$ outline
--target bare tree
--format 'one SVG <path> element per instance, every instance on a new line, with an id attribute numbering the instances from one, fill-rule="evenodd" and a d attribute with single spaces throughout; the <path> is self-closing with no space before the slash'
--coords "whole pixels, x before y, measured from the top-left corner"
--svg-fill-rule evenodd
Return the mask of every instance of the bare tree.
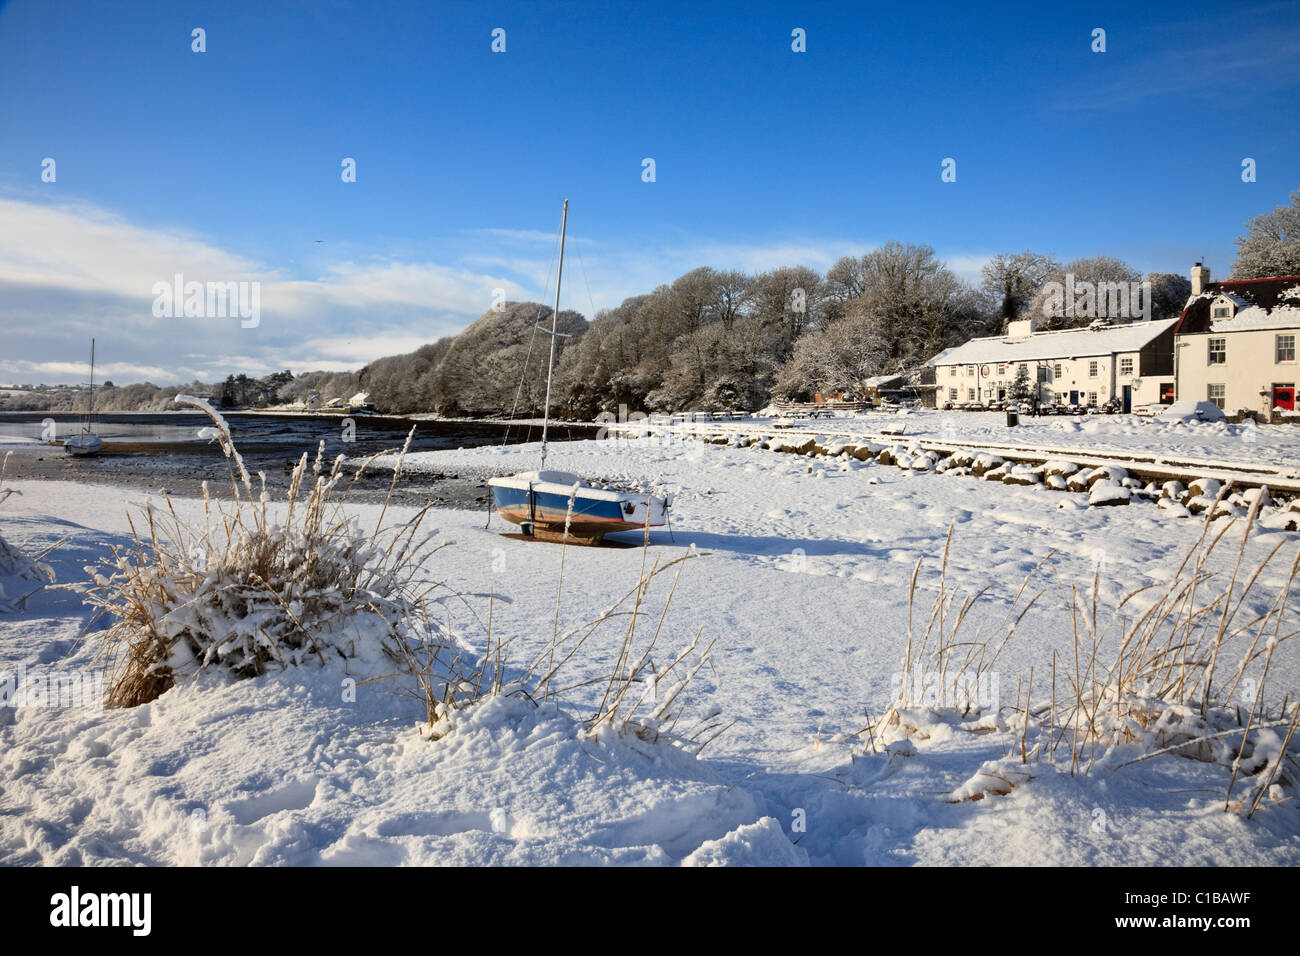
<path id="1" fill-rule="evenodd" d="M 1006 323 L 1020 317 L 1027 309 L 1035 294 L 1051 275 L 1061 270 L 1061 264 L 1053 257 L 1026 250 L 1016 254 L 998 254 L 982 268 L 980 289 L 989 297 L 997 310 L 1002 332 Z"/>

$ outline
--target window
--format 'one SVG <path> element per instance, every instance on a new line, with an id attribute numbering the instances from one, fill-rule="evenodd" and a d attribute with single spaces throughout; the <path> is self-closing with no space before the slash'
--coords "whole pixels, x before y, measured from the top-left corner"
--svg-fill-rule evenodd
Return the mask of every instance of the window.
<path id="1" fill-rule="evenodd" d="M 1095 407 L 1098 403 L 1098 396 L 1096 392 L 1089 392 L 1088 395 L 1088 404 Z"/>
<path id="2" fill-rule="evenodd" d="M 1054 378 L 1060 380 L 1063 376 L 1063 368 L 1062 364 L 1058 363 L 1054 365 Z"/>
<path id="3" fill-rule="evenodd" d="M 958 372 L 957 366 L 950 366 L 950 377 L 955 377 Z"/>
<path id="4" fill-rule="evenodd" d="M 1226 394 L 1226 386 L 1223 384 L 1208 384 L 1207 398 L 1221 409 L 1225 408 Z"/>
<path id="5" fill-rule="evenodd" d="M 1295 362 L 1295 334 L 1280 334 L 1276 336 L 1276 363 Z"/>
<path id="6" fill-rule="evenodd" d="M 1132 357 L 1125 357 L 1120 359 L 1120 364 L 1119 371 L 1121 375 L 1130 376 L 1134 373 L 1134 361 Z"/>
<path id="7" fill-rule="evenodd" d="M 1215 306 L 1213 309 L 1213 319 L 1225 319 L 1231 317 L 1231 309 L 1227 306 Z"/>
<path id="8" fill-rule="evenodd" d="M 999 364 L 997 370 L 997 375 L 1001 376 L 1005 375 L 1006 368 L 1006 364 Z"/>
<path id="9" fill-rule="evenodd" d="M 1028 374 L 1027 364 L 1021 362 L 1018 367 L 1018 375 L 1023 375 L 1027 376 Z"/>
<path id="10" fill-rule="evenodd" d="M 976 398 L 976 390 L 973 388 L 968 388 L 968 400 L 973 402 Z"/>
<path id="11" fill-rule="evenodd" d="M 1048 382 L 1048 370 L 1046 366 L 1040 365 L 1037 368 L 1037 380 L 1040 384 Z"/>
<path id="12" fill-rule="evenodd" d="M 1208 365 L 1226 364 L 1226 338 L 1208 338 Z"/>
<path id="13" fill-rule="evenodd" d="M 1097 377 L 1098 373 L 1098 363 L 1095 359 L 1089 362 L 1089 377 Z"/>
<path id="14" fill-rule="evenodd" d="M 949 389 L 949 400 L 957 401 L 958 395 L 958 389 L 954 387 Z"/>

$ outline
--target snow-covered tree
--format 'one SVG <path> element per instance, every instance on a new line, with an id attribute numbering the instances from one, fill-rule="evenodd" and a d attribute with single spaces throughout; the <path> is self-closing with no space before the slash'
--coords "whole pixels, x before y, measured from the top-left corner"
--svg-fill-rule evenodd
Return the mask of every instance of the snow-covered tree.
<path id="1" fill-rule="evenodd" d="M 1031 300 L 1027 315 L 1037 319 L 1041 328 L 1063 328 L 1088 325 L 1098 317 L 1105 317 L 1104 304 L 1105 298 L 1097 292 L 1109 283 L 1121 283 L 1126 286 L 1140 281 L 1140 274 L 1127 262 L 1109 256 L 1097 256 L 1072 260 L 1050 274 Z M 1094 293 L 1092 309 L 1079 310 L 1074 317 L 1065 316 L 1061 307 L 1065 297 L 1080 294 L 1064 288 L 1068 276 Z M 1128 319 L 1132 315 L 1117 315 L 1109 318 Z"/>
<path id="2" fill-rule="evenodd" d="M 791 360 L 779 371 L 774 393 L 781 397 L 797 400 L 806 399 L 817 393 L 851 391 L 861 387 L 865 380 L 884 371 L 889 358 L 886 339 L 881 330 L 881 321 L 879 316 L 860 306 L 845 317 L 801 338 L 796 345 Z"/>
<path id="3" fill-rule="evenodd" d="M 1253 217 L 1246 224 L 1247 234 L 1236 239 L 1238 254 L 1231 273 L 1232 279 L 1247 279 L 1280 276 L 1300 275 L 1300 188 L 1291 193 L 1289 205 L 1279 206 L 1270 212 Z"/>
<path id="4" fill-rule="evenodd" d="M 1150 316 L 1154 320 L 1170 318 L 1180 315 L 1192 291 L 1189 277 L 1171 273 L 1150 273 L 1144 276 L 1143 281 L 1149 284 L 1151 291 L 1152 304 Z"/>
<path id="5" fill-rule="evenodd" d="M 999 331 L 1005 328 L 1005 323 L 1018 318 L 1025 312 L 1038 289 L 1055 273 L 1061 271 L 1061 263 L 1052 257 L 1027 250 L 1014 254 L 998 254 L 982 268 L 980 289 L 989 298 L 1001 320 Z"/>

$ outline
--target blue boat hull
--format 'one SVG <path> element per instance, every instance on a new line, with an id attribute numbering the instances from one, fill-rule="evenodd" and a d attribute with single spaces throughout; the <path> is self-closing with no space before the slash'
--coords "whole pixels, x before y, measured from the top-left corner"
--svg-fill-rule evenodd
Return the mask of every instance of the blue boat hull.
<path id="1" fill-rule="evenodd" d="M 652 499 L 643 495 L 619 495 L 586 487 L 575 492 L 553 483 L 491 484 L 494 507 L 506 521 L 522 526 L 526 533 L 552 540 L 576 540 L 579 543 L 596 543 L 606 534 L 619 531 L 644 531 L 648 519 L 651 527 L 663 524 L 663 511 L 652 506 Z M 653 505 L 664 506 L 661 499 L 653 499 Z"/>

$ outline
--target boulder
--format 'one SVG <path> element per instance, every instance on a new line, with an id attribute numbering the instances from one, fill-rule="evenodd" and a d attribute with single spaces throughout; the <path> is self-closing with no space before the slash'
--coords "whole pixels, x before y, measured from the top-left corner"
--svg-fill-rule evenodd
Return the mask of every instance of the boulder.
<path id="1" fill-rule="evenodd" d="M 1191 512 L 1189 509 L 1174 498 L 1165 497 L 1158 500 L 1157 507 L 1171 516 L 1180 518 L 1191 517 Z"/>
<path id="2" fill-rule="evenodd" d="M 1090 472 L 1080 471 L 1069 475 L 1066 479 L 1067 488 L 1071 491 L 1079 492 L 1086 491 L 1089 486 L 1087 479 Z"/>
<path id="3" fill-rule="evenodd" d="M 1042 484 L 1042 479 L 1031 467 L 1024 465 L 1015 465 L 1003 478 L 1003 483 L 1009 485 L 1030 486 Z"/>
<path id="4" fill-rule="evenodd" d="M 1039 466 L 1040 473 L 1065 478 L 1079 471 L 1079 466 L 1072 462 L 1064 460 L 1050 460 Z"/>
<path id="5" fill-rule="evenodd" d="M 1116 485 L 1122 485 L 1124 479 L 1129 477 L 1125 469 L 1115 466 L 1101 466 L 1088 473 L 1086 477 L 1086 485 L 1090 488 L 1098 482 L 1103 480 Z"/>
<path id="6" fill-rule="evenodd" d="M 1089 495 L 1088 506 L 1118 506 L 1130 504 L 1132 494 L 1131 490 L 1113 482 L 1105 481 L 1098 481 L 1093 484 Z"/>
<path id="7" fill-rule="evenodd" d="M 969 467 L 971 474 L 982 477 L 988 472 L 1006 464 L 1004 459 L 996 455 L 988 454 L 981 454 L 973 459 Z"/>
<path id="8" fill-rule="evenodd" d="M 1162 499 L 1172 499 L 1179 502 L 1187 491 L 1186 487 L 1181 482 L 1174 480 L 1170 480 L 1164 482 L 1160 487 L 1160 495 Z"/>

